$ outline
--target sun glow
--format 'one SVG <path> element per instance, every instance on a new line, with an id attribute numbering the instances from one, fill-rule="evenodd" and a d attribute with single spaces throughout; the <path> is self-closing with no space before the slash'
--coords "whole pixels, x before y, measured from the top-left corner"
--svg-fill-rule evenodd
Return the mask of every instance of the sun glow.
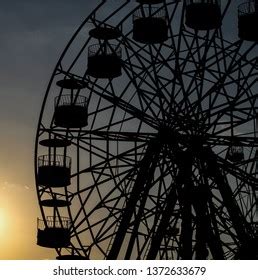
<path id="1" fill-rule="evenodd" d="M 5 213 L 3 208 L 0 208 L 0 238 L 2 239 L 6 233 L 7 227 L 7 221 Z"/>
<path id="2" fill-rule="evenodd" d="M 37 229 L 36 219 L 39 215 L 36 195 L 33 189 L 26 184 L 12 183 L 6 180 L 0 178 L 0 260 L 39 259 L 47 259 L 45 258 L 55 259 L 56 254 L 54 250 L 51 251 L 36 245 Z"/>

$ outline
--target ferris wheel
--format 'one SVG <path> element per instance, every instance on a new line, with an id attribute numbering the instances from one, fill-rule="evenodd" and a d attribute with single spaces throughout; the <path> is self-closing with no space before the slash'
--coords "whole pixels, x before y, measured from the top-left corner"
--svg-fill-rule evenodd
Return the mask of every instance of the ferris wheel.
<path id="1" fill-rule="evenodd" d="M 207 0 L 139 0 L 131 1 L 101 1 L 75 33 L 62 54 L 51 77 L 41 109 L 35 145 L 35 167 L 37 194 L 42 216 L 38 221 L 37 243 L 41 246 L 55 249 L 59 259 L 258 259 L 258 227 L 257 206 L 258 184 L 257 123 L 258 67 L 257 50 L 258 34 L 253 27 L 258 25 L 258 1 L 253 1 L 241 4 L 238 8 L 239 41 L 230 42 L 224 34 L 224 22 L 232 6 L 231 1 Z"/>

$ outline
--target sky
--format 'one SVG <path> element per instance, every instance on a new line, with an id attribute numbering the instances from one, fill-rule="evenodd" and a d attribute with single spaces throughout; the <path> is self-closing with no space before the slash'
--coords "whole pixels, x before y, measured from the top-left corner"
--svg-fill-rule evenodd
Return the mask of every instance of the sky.
<path id="1" fill-rule="evenodd" d="M 34 145 L 37 123 L 42 102 L 49 79 L 56 63 L 67 42 L 84 18 L 92 8 L 95 1 L 81 1 L 58 0 L 52 1 L 26 0 L 22 1 L 14 0 L 1 3 L 0 18 L 1 33 L 0 46 L 0 93 L 1 97 L 0 108 L 0 127 L 1 131 L 0 144 L 0 259 L 50 259 L 55 257 L 55 251 L 36 246 L 36 238 L 37 230 L 36 225 L 37 219 L 40 215 L 38 208 L 34 179 L 33 161 L 34 155 Z"/>
<path id="2" fill-rule="evenodd" d="M 0 44 L 0 127 L 1 131 L 0 144 L 0 259 L 50 259 L 55 258 L 55 251 L 36 246 L 37 219 L 40 215 L 38 207 L 34 179 L 34 145 L 37 123 L 42 102 L 49 79 L 57 61 L 66 44 L 79 25 L 92 9 L 97 2 L 93 0 L 77 0 L 73 1 L 67 0 L 44 1 L 38 0 L 14 0 L 1 3 L 0 18 L 1 33 Z M 114 0 L 109 0 L 111 5 Z"/>

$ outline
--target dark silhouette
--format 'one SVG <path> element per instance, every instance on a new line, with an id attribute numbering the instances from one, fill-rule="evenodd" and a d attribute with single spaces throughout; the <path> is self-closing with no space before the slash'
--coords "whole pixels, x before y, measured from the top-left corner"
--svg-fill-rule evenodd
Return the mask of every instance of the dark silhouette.
<path id="1" fill-rule="evenodd" d="M 102 1 L 85 20 L 75 33 L 58 62 L 49 83 L 40 116 L 36 138 L 35 167 L 37 189 L 42 218 L 38 223 L 38 245 L 56 249 L 59 259 L 92 259 L 96 257 L 103 259 L 258 259 L 258 210 L 257 105 L 257 58 L 252 58 L 257 46 L 248 47 L 244 40 L 257 41 L 257 1 L 239 5 L 239 35 L 241 40 L 231 43 L 225 37 L 222 24 L 230 5 L 229 0 L 222 6 L 219 0 L 194 0 L 176 1 L 154 0 L 136 0 L 133 7 L 132 1 L 117 1 L 110 12 L 109 1 Z"/>
<path id="2" fill-rule="evenodd" d="M 249 0 L 249 1 L 238 6 L 238 20 L 239 35 L 240 39 L 245 40 L 258 42 L 258 34 L 257 30 L 258 22 L 258 1 L 256 0 Z"/>

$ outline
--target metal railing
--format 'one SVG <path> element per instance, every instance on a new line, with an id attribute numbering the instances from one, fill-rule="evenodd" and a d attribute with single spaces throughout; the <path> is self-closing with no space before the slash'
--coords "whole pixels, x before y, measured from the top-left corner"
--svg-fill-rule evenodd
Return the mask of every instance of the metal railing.
<path id="1" fill-rule="evenodd" d="M 243 15 L 247 15 L 257 13 L 258 15 L 258 3 L 255 3 L 255 1 L 249 1 L 251 2 L 246 2 L 238 6 L 238 14 L 239 16 Z"/>
<path id="2" fill-rule="evenodd" d="M 230 155 L 241 154 L 245 153 L 244 152 L 244 148 L 241 146 L 233 146 L 231 147 L 230 147 L 229 151 Z"/>
<path id="3" fill-rule="evenodd" d="M 186 4 L 188 5 L 193 4 L 198 4 L 196 3 L 201 4 L 199 3 L 208 4 L 219 4 L 217 5 L 221 6 L 221 0 L 186 0 Z"/>
<path id="4" fill-rule="evenodd" d="M 51 154 L 47 154 L 49 155 L 42 155 L 38 157 L 38 165 L 39 167 L 46 166 L 57 166 L 71 168 L 71 158 L 67 156 L 61 155 Z"/>
<path id="5" fill-rule="evenodd" d="M 71 225 L 71 220 L 67 217 L 61 217 L 47 216 L 46 219 L 46 227 L 49 228 L 59 228 L 68 229 Z M 44 229 L 45 227 L 45 223 L 43 219 L 39 219 L 38 217 L 37 222 L 37 228 L 40 229 Z"/>
<path id="6" fill-rule="evenodd" d="M 150 7 L 142 7 L 134 12 L 133 17 L 133 21 L 134 21 L 141 18 L 160 18 L 166 20 L 166 12 L 164 8 Z"/>
<path id="7" fill-rule="evenodd" d="M 60 97 L 56 97 L 55 100 L 55 107 L 64 106 L 74 105 L 78 106 L 85 107 L 87 108 L 88 102 L 87 98 L 85 96 L 77 95 L 71 96 L 73 95 L 63 95 Z"/>
<path id="8" fill-rule="evenodd" d="M 120 58 L 122 57 L 122 49 L 116 45 L 112 44 L 96 44 L 89 46 L 88 51 L 88 56 L 91 57 L 101 55 L 115 55 Z"/>

